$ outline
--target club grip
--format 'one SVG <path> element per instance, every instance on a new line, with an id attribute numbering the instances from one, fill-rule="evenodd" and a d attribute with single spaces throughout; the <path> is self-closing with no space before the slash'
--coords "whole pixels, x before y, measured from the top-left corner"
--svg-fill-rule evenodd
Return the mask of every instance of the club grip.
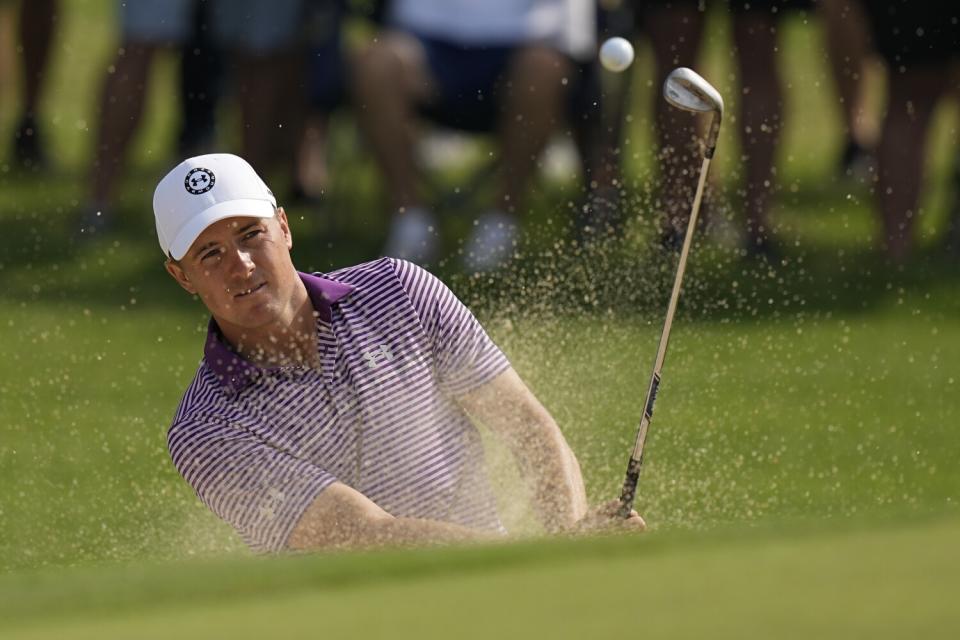
<path id="1" fill-rule="evenodd" d="M 642 453 L 639 459 L 630 458 L 627 466 L 627 470 L 620 498 L 619 500 L 620 504 L 618 512 L 619 516 L 625 519 L 629 516 L 633 508 L 638 481 L 642 464 Z"/>

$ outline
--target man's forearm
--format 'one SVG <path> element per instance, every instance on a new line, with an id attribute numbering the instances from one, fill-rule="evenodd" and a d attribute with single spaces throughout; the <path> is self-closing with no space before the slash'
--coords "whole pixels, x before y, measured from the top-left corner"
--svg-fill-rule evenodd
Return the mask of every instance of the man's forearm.
<path id="1" fill-rule="evenodd" d="M 436 520 L 394 517 L 348 486 L 337 483 L 324 491 L 306 510 L 289 538 L 287 546 L 292 550 L 345 549 L 398 546 L 419 546 L 493 540 L 499 538 L 499 534 L 469 528 Z"/>
<path id="2" fill-rule="evenodd" d="M 470 528 L 434 520 L 407 518 L 391 518 L 371 528 L 368 534 L 359 536 L 358 540 L 365 546 L 418 546 L 428 544 L 448 544 L 489 541 L 501 538 L 500 534 Z"/>
<path id="3" fill-rule="evenodd" d="M 438 521 L 422 519 L 388 517 L 375 521 L 359 523 L 354 526 L 343 527 L 338 531 L 327 530 L 314 532 L 302 531 L 296 540 L 291 539 L 289 547 L 296 550 L 344 549 L 358 549 L 384 547 L 409 547 L 476 542 L 496 539 L 498 535 Z"/>
<path id="4" fill-rule="evenodd" d="M 488 384 L 459 399 L 462 405 L 472 418 L 485 425 L 506 442 L 518 463 L 522 474 L 533 490 L 534 507 L 542 523 L 550 531 L 563 530 L 586 515 L 587 505 L 580 467 L 556 423 L 548 412 L 524 384 L 513 369 L 509 369 Z"/>
<path id="5" fill-rule="evenodd" d="M 587 507 L 582 474 L 578 463 L 556 424 L 548 417 L 528 425 L 523 436 L 517 439 L 514 449 L 522 473 L 532 487 L 534 507 L 543 525 L 550 531 L 559 531 L 571 526 L 585 515 Z"/>

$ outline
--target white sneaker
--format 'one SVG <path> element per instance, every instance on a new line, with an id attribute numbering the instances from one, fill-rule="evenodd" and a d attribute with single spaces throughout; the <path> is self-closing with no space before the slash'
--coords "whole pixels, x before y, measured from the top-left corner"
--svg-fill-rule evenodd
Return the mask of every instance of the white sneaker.
<path id="1" fill-rule="evenodd" d="M 469 272 L 486 272 L 498 269 L 506 264 L 512 256 L 517 242 L 518 230 L 516 217 L 497 210 L 492 210 L 485 213 L 475 220 L 473 230 L 465 246 L 464 263 Z"/>
<path id="2" fill-rule="evenodd" d="M 384 252 L 385 256 L 408 260 L 421 265 L 429 264 L 435 259 L 438 251 L 439 239 L 435 222 L 433 215 L 427 210 L 421 207 L 409 207 L 404 211 L 395 213 L 391 221 L 389 233 Z"/>

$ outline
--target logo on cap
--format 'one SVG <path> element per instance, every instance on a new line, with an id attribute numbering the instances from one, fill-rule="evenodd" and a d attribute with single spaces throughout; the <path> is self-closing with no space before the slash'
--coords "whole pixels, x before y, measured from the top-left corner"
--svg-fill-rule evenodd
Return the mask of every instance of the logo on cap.
<path id="1" fill-rule="evenodd" d="M 184 181 L 184 185 L 187 191 L 192 194 L 197 195 L 205 193 L 212 189 L 216 180 L 215 175 L 209 169 L 197 167 L 191 170 L 187 175 Z"/>

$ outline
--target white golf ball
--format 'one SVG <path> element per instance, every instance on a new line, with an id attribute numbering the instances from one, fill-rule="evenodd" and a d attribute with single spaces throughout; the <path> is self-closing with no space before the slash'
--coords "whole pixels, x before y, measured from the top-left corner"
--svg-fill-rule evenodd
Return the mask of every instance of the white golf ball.
<path id="1" fill-rule="evenodd" d="M 606 69 L 616 72 L 621 72 L 627 69 L 632 63 L 634 59 L 634 51 L 633 47 L 629 41 L 621 37 L 614 37 L 605 41 L 600 48 L 599 55 L 601 63 Z"/>

